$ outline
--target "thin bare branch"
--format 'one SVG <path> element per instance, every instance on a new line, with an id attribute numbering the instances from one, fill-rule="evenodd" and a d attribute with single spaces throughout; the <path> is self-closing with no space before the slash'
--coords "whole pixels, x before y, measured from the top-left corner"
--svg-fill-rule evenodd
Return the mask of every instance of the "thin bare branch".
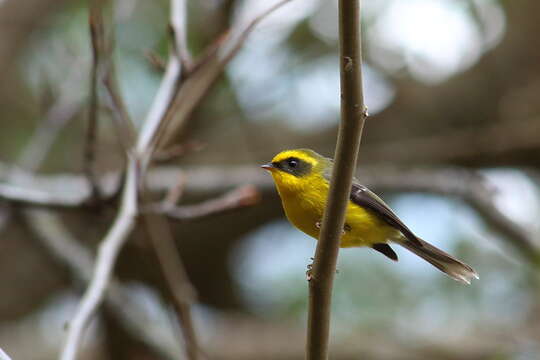
<path id="1" fill-rule="evenodd" d="M 91 98 L 89 119 L 94 121 L 97 114 L 98 98 L 98 87 L 103 83 L 107 92 L 107 96 L 108 104 L 112 111 L 114 125 L 120 142 L 126 152 L 131 149 L 135 140 L 135 130 L 124 102 L 120 93 L 115 74 L 115 68 L 113 59 L 114 41 L 114 37 L 113 26 L 106 26 L 103 14 L 105 8 L 109 0 L 91 0 L 90 5 L 89 24 L 92 47 L 93 59 L 91 87 Z"/>
<path id="2" fill-rule="evenodd" d="M 66 126 L 68 122 L 74 118 L 77 113 L 81 108 L 81 98 L 78 96 L 63 94 L 48 111 L 37 131 L 25 147 L 17 162 L 26 169 L 33 170 L 37 168 L 45 159 L 47 153 L 41 150 L 50 148 L 61 130 Z"/>
<path id="3" fill-rule="evenodd" d="M 0 347 L 0 360 L 11 360 L 11 359 Z"/>
<path id="4" fill-rule="evenodd" d="M 92 36 L 102 36 L 103 38 L 97 41 L 104 43 L 103 47 L 96 48 L 104 52 L 99 56 L 103 59 L 102 72 L 101 77 L 108 96 L 108 102 L 113 114 L 113 120 L 119 141 L 126 152 L 130 152 L 134 145 L 136 137 L 136 132 L 133 123 L 130 118 L 129 113 L 122 97 L 116 76 L 115 64 L 113 60 L 114 40 L 114 27 L 111 23 L 104 32 L 105 26 L 102 15 L 103 9 L 103 3 L 108 0 L 95 0 L 92 7 L 91 18 L 95 17 L 94 22 L 100 21 L 98 28 L 104 30 L 101 32 L 92 32 Z"/>
<path id="5" fill-rule="evenodd" d="M 182 84 L 174 98 L 173 102 L 165 115 L 165 118 L 155 140 L 159 149 L 169 146 L 180 134 L 193 110 L 201 100 L 222 72 L 224 68 L 229 62 L 238 52 L 251 32 L 260 21 L 282 6 L 292 0 L 281 0 L 259 15 L 254 18 L 247 26 L 241 25 L 232 29 L 226 36 L 218 38 L 194 64 L 189 75 Z"/>
<path id="6" fill-rule="evenodd" d="M 46 191 L 36 190 L 28 186 L 28 184 L 21 186 L 6 184 L 0 184 L 0 198 L 9 199 L 16 202 L 21 202 L 39 206 L 49 206 L 72 207 L 76 207 L 81 206 L 81 197 L 71 193 L 50 193 Z M 86 201 L 87 197 L 83 200 Z"/>
<path id="7" fill-rule="evenodd" d="M 137 175 L 136 161 L 129 159 L 121 206 L 117 216 L 111 228 L 106 236 L 101 243 L 99 249 L 92 279 L 80 303 L 73 319 L 69 324 L 67 339 L 62 351 L 61 360 L 71 360 L 76 359 L 83 332 L 97 308 L 102 301 L 106 290 L 111 278 L 113 269 L 120 250 L 124 244 L 134 225 L 137 212 Z"/>
<path id="8" fill-rule="evenodd" d="M 180 144 L 176 144 L 166 149 L 161 150 L 154 153 L 153 160 L 155 163 L 172 161 L 171 160 L 182 157 L 189 153 L 193 152 L 197 152 L 201 150 L 206 147 L 206 144 L 196 141 L 187 141 Z"/>
<path id="9" fill-rule="evenodd" d="M 327 360 L 330 329 L 330 320 L 332 291 L 337 259 L 347 203 L 350 195 L 350 190 L 364 123 L 367 115 L 364 104 L 361 65 L 360 0 L 339 0 L 340 59 L 341 87 L 341 118 L 335 154 L 335 163 L 330 184 L 328 199 L 323 217 L 319 240 L 317 244 L 309 289 L 308 328 L 306 350 L 306 360 Z"/>
<path id="10" fill-rule="evenodd" d="M 95 165 L 97 150 L 98 116 L 99 102 L 98 86 L 100 73 L 99 69 L 101 62 L 102 47 L 103 31 L 103 22 L 99 20 L 101 17 L 101 13 L 96 7 L 96 2 L 93 2 L 90 7 L 89 26 L 92 49 L 92 63 L 90 75 L 90 95 L 88 109 L 87 126 L 86 133 L 83 156 L 83 170 L 86 175 L 91 187 L 91 196 L 93 200 L 97 202 L 100 196 L 100 192 Z"/>
<path id="11" fill-rule="evenodd" d="M 258 190 L 252 185 L 245 185 L 230 191 L 217 198 L 212 199 L 193 205 L 174 206 L 169 202 L 148 208 L 150 211 L 163 214 L 173 219 L 184 221 L 196 220 L 245 207 L 254 205 L 260 201 L 261 196 Z"/>
<path id="12" fill-rule="evenodd" d="M 503 236 L 503 240 L 508 242 L 527 258 L 539 251 L 538 241 L 532 235 L 499 210 L 493 200 L 492 185 L 475 171 L 458 167 L 430 168 L 399 168 L 392 166 L 371 166 L 362 168 L 362 172 L 357 172 L 357 177 L 367 186 L 378 191 L 407 192 L 423 192 L 459 198 L 479 212 L 486 223 Z M 239 166 L 223 168 L 202 166 L 180 169 L 173 167 L 162 166 L 151 169 L 146 177 L 149 191 L 157 193 L 168 191 L 177 184 L 180 177 L 185 179 L 185 191 L 191 194 L 206 195 L 228 190 L 242 182 L 252 184 L 261 191 L 266 193 L 273 190 L 273 185 L 270 179 L 257 169 L 250 166 Z M 0 199 L 34 207 L 33 193 L 37 193 L 37 197 L 42 200 L 36 205 L 57 207 L 75 206 L 80 207 L 87 203 L 90 193 L 87 182 L 83 176 L 61 174 L 59 175 L 36 175 L 32 181 L 21 186 L 0 183 Z M 121 177 L 119 173 L 112 173 L 104 176 L 100 181 L 105 201 L 114 195 Z M 9 172 L 10 166 L 0 164 L 0 177 Z M 166 211 L 167 207 L 161 204 L 153 207 L 159 212 Z M 6 188 L 15 188 L 17 197 L 11 197 L 11 193 Z M 26 179 L 33 175 L 19 170 Z M 45 203 L 43 199 L 50 200 Z"/>
<path id="13" fill-rule="evenodd" d="M 171 0 L 171 29 L 173 33 L 174 41 L 174 49 L 182 66 L 182 71 L 185 75 L 190 73 L 193 61 L 187 45 L 187 17 L 186 15 L 187 11 L 186 6 L 187 8 L 186 0 Z"/>
<path id="14" fill-rule="evenodd" d="M 143 126 L 136 149 L 141 159 L 143 172 L 153 155 L 154 151 L 167 147 L 173 140 L 178 138 L 178 134 L 184 126 L 189 116 L 222 72 L 225 66 L 241 47 L 248 35 L 258 22 L 273 11 L 291 0 L 285 0 L 279 2 L 257 17 L 246 27 L 231 32 L 239 36 L 220 38 L 208 47 L 210 48 L 190 67 L 189 76 L 184 77 L 182 82 L 181 69 L 181 62 L 174 52 L 169 57 L 167 68 L 154 102 Z M 180 26 L 185 26 L 180 19 L 183 15 L 177 15 L 184 10 L 183 4 L 184 0 L 173 1 L 171 6 L 175 12 L 171 14 L 171 23 Z M 181 48 L 186 41 L 175 37 L 175 41 L 180 43 Z"/>
<path id="15" fill-rule="evenodd" d="M 159 88 L 148 114 L 142 127 L 137 141 L 136 150 L 144 165 L 149 162 L 155 144 L 154 143 L 156 134 L 164 117 L 167 112 L 176 91 L 181 72 L 181 65 L 176 56 L 169 56 L 169 58 L 165 72 Z"/>
<path id="16" fill-rule="evenodd" d="M 12 184 L 18 184 L 18 186 L 6 186 L 0 183 L 0 193 L 15 195 L 21 194 L 19 185 L 28 185 L 27 180 L 32 177 L 31 173 L 40 167 L 54 142 L 59 135 L 61 131 L 75 116 L 80 109 L 82 104 L 82 98 L 81 94 L 74 92 L 72 88 L 81 81 L 80 71 L 78 70 L 78 66 L 74 65 L 77 70 L 70 71 L 66 77 L 66 81 L 62 83 L 59 90 L 60 94 L 58 98 L 49 109 L 34 133 L 27 142 L 27 144 L 19 155 L 17 161 L 21 168 L 13 166 L 6 166 L 7 181 Z M 10 217 L 11 212 L 8 207 L 3 207 L 0 219 L 0 233 Z M 46 203 L 50 200 L 57 200 L 49 197 L 47 194 L 38 194 L 38 197 Z M 28 195 L 31 197 L 37 193 L 33 191 L 25 191 L 24 195 Z"/>
<path id="17" fill-rule="evenodd" d="M 97 202 L 101 196 L 98 184 L 98 175 L 96 171 L 97 142 L 98 124 L 97 112 L 98 104 L 96 89 L 95 85 L 96 79 L 92 77 L 92 86 L 88 117 L 83 157 L 83 170 L 91 187 L 91 196 L 94 201 Z M 94 68 L 91 72 L 95 72 Z"/>
<path id="18" fill-rule="evenodd" d="M 195 291 L 189 281 L 183 264 L 179 256 L 168 222 L 161 215 L 151 214 L 146 214 L 144 217 L 148 232 L 150 241 L 156 253 L 162 271 L 172 295 L 174 307 L 178 317 L 180 327 L 181 327 L 185 344 L 187 358 L 190 360 L 196 360 L 200 358 L 200 349 L 191 313 L 191 306 L 194 301 L 196 296 Z"/>
<path id="19" fill-rule="evenodd" d="M 164 59 L 162 58 L 156 53 L 152 51 L 145 51 L 144 55 L 153 69 L 157 72 L 161 73 L 165 72 L 166 68 L 166 64 Z"/>
<path id="20" fill-rule="evenodd" d="M 134 145 L 135 144 L 136 132 L 122 97 L 115 77 L 112 63 L 111 63 L 104 79 L 104 83 L 108 93 L 109 104 L 113 115 L 113 120 L 119 141 L 122 145 L 123 148 L 126 153 L 130 152 Z"/>
<path id="21" fill-rule="evenodd" d="M 118 214 L 109 232 L 101 243 L 96 262 L 94 275 L 87 289 L 70 326 L 65 345 L 61 356 L 61 360 L 75 360 L 83 332 L 97 308 L 102 302 L 106 288 L 110 280 L 113 268 L 120 250 L 124 244 L 134 224 L 137 211 L 138 182 L 143 178 L 152 152 L 151 148 L 153 133 L 159 126 L 162 118 L 160 113 L 168 107 L 168 99 L 173 93 L 179 73 L 179 64 L 170 63 L 159 91 L 149 114 L 149 118 L 144 125 L 135 143 L 135 132 L 123 102 L 115 79 L 112 58 L 112 39 L 109 48 L 104 81 L 110 98 L 119 139 L 127 153 L 128 161 L 121 206 Z"/>
<path id="22" fill-rule="evenodd" d="M 184 193 L 186 181 L 185 177 L 181 176 L 180 175 L 177 182 L 174 186 L 169 189 L 162 202 L 164 207 L 165 206 L 174 207 L 180 200 L 182 196 Z"/>
<path id="23" fill-rule="evenodd" d="M 143 173 L 152 157 L 155 147 L 157 134 L 163 125 L 164 119 L 169 109 L 180 84 L 182 72 L 191 69 L 191 57 L 187 48 L 187 28 L 186 5 L 185 0 L 171 0 L 171 8 L 170 21 L 173 32 L 175 46 L 175 50 L 170 53 L 164 75 L 157 93 L 143 125 L 136 146 L 136 151 L 141 161 L 141 165 Z"/>
<path id="24" fill-rule="evenodd" d="M 29 214 L 24 218 L 38 238 L 58 262 L 66 266 L 76 281 L 86 284 L 90 281 L 94 266 L 93 257 L 89 250 L 81 245 L 66 228 L 57 215 L 46 209 L 29 209 L 24 212 Z M 148 319 L 145 315 L 146 311 L 133 301 L 129 290 L 121 285 L 116 279 L 111 278 L 109 288 L 105 295 L 105 304 L 115 311 L 111 312 L 122 323 L 132 336 L 138 339 L 157 352 L 168 359 L 176 359 L 180 357 L 179 348 L 164 341 L 156 334 L 149 330 Z"/>
<path id="25" fill-rule="evenodd" d="M 232 29 L 228 41 L 224 43 L 221 49 L 221 57 L 223 64 L 228 63 L 238 52 L 250 34 L 260 22 L 279 8 L 292 1 L 293 0 L 281 0 L 276 3 L 260 14 L 253 19 L 246 25 L 241 25 Z"/>

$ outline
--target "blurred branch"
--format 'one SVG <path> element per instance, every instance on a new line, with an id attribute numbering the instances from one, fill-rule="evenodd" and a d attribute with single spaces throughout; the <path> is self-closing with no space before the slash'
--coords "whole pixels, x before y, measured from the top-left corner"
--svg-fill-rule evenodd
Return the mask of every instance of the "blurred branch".
<path id="1" fill-rule="evenodd" d="M 364 166 L 357 175 L 363 184 L 377 191 L 404 192 L 423 192 L 459 198 L 476 210 L 491 228 L 503 235 L 503 239 L 509 243 L 528 259 L 539 251 L 538 241 L 529 233 L 499 210 L 493 200 L 493 188 L 485 178 L 475 171 L 460 167 L 430 168 L 404 168 L 392 166 Z M 185 179 L 184 191 L 191 194 L 208 195 L 226 191 L 240 183 L 250 183 L 262 192 L 268 193 L 273 190 L 273 183 L 261 171 L 250 166 L 229 166 L 225 167 L 203 166 L 180 169 L 173 167 L 162 166 L 150 170 L 146 179 L 149 191 L 158 193 L 165 192 L 175 186 L 180 176 Z M 90 194 L 87 182 L 83 176 L 61 174 L 59 175 L 36 175 L 31 182 L 21 186 L 0 183 L 0 199 L 25 205 L 33 206 L 76 207 L 85 206 Z M 105 199 L 110 199 L 114 194 L 120 180 L 120 173 L 111 173 L 101 178 L 101 185 Z M 36 193 L 39 199 L 47 198 L 50 202 L 33 203 L 33 198 L 25 195 Z M 0 164 L 0 178 L 9 171 L 9 166 Z M 182 216 L 189 214 L 191 205 L 180 206 Z M 166 211 L 167 207 L 160 204 L 156 210 L 161 212 Z M 16 189 L 15 194 L 5 189 Z"/>
<path id="2" fill-rule="evenodd" d="M 0 347 L 0 360 L 11 360 L 11 359 Z"/>
<path id="3" fill-rule="evenodd" d="M 69 325 L 67 337 L 61 356 L 61 360 L 72 360 L 76 358 L 83 332 L 103 299 L 105 292 L 110 281 L 113 268 L 119 253 L 134 225 L 137 213 L 137 164 L 134 160 L 129 158 L 121 205 L 116 218 L 112 226 L 107 234 L 100 244 L 94 269 L 94 273 L 74 316 Z"/>
<path id="4" fill-rule="evenodd" d="M 126 152 L 130 151 L 135 141 L 136 133 L 132 122 L 129 117 L 129 114 L 122 98 L 116 77 L 115 65 L 113 60 L 114 44 L 114 26 L 105 26 L 103 14 L 104 8 L 110 0 L 90 0 L 90 12 L 89 16 L 90 32 L 93 51 L 96 55 L 94 62 L 96 62 L 97 69 L 95 77 L 102 81 L 107 91 L 109 104 L 113 115 L 113 120 L 119 141 L 123 148 Z"/>
<path id="5" fill-rule="evenodd" d="M 100 190 L 98 184 L 98 175 L 96 169 L 97 143 L 98 124 L 97 113 L 98 104 L 97 101 L 97 95 L 94 91 L 94 85 L 95 79 L 93 76 L 92 83 L 91 97 L 89 107 L 88 123 L 87 125 L 85 141 L 83 157 L 83 170 L 91 187 L 91 196 L 96 203 L 100 197 Z"/>
<path id="6" fill-rule="evenodd" d="M 74 70 L 70 71 L 66 77 L 66 81 L 61 84 L 59 90 L 60 94 L 58 98 L 49 109 L 43 119 L 22 150 L 18 157 L 17 162 L 21 168 L 13 166 L 5 166 L 6 177 L 8 182 L 19 186 L 0 185 L 0 198 L 2 193 L 9 194 L 13 196 L 28 196 L 38 202 L 43 201 L 44 205 L 51 201 L 60 200 L 53 197 L 51 199 L 47 194 L 35 192 L 26 188 L 24 189 L 17 187 L 23 185 L 28 185 L 28 183 L 33 177 L 32 172 L 36 170 L 40 167 L 54 142 L 60 134 L 69 121 L 72 120 L 80 109 L 82 104 L 82 97 L 79 93 L 74 93 L 72 89 L 75 84 L 81 81 L 80 71 L 78 69 L 77 63 L 74 63 Z M 10 217 L 10 212 L 8 208 L 3 208 L 0 218 L 0 233 Z M 26 192 L 21 195 L 20 191 Z"/>
<path id="7" fill-rule="evenodd" d="M 483 176 L 476 172 L 458 168 L 441 169 L 435 172 L 427 169 L 417 169 L 404 172 L 397 169 L 386 168 L 385 177 L 377 176 L 372 180 L 378 189 L 385 191 L 413 191 L 433 193 L 446 196 L 454 196 L 460 198 L 475 210 L 491 229 L 501 234 L 504 240 L 508 241 L 523 257 L 536 264 L 540 259 L 540 245 L 527 230 L 504 214 L 497 206 L 494 200 L 495 191 Z"/>
<path id="8" fill-rule="evenodd" d="M 160 149 L 167 147 L 180 135 L 191 113 L 220 75 L 227 64 L 236 55 L 248 36 L 259 22 L 278 8 L 292 0 L 281 0 L 256 17 L 246 26 L 242 24 L 234 27 L 208 47 L 198 59 L 196 59 L 189 75 L 184 80 L 177 90 L 169 108 L 164 115 L 162 127 L 156 135 L 156 146 Z"/>
<path id="9" fill-rule="evenodd" d="M 43 120 L 41 120 L 36 132 L 33 134 L 31 139 L 23 149 L 21 154 L 18 158 L 18 162 L 21 166 L 30 171 L 35 170 L 42 164 L 48 151 L 43 152 L 43 149 L 49 149 L 52 145 L 62 129 L 66 126 L 68 122 L 74 118 L 81 108 L 82 102 L 82 96 L 73 93 L 72 87 L 74 83 L 80 81 L 80 76 L 74 72 L 67 75 L 67 79 L 60 89 L 61 94 L 47 112 Z"/>
<path id="10" fill-rule="evenodd" d="M 220 196 L 197 204 L 189 205 L 177 206 L 171 203 L 166 202 L 155 205 L 151 205 L 144 210 L 154 213 L 163 214 L 172 219 L 186 221 L 191 220 L 195 220 L 233 210 L 240 208 L 254 205 L 260 201 L 260 192 L 252 185 L 244 185 L 228 192 Z"/>
<path id="11" fill-rule="evenodd" d="M 435 339 L 426 337 L 404 342 L 401 337 L 381 330 L 371 330 L 352 329 L 344 336 L 331 345 L 330 351 L 334 360 L 368 359 L 373 360 L 424 360 L 428 359 L 449 360 L 475 360 L 496 358 L 497 354 L 511 353 L 515 345 L 514 338 L 502 335 L 501 329 L 486 326 L 472 337 L 466 333 L 456 335 L 450 328 Z M 215 322 L 215 330 L 206 347 L 210 358 L 216 360 L 242 360 L 265 359 L 279 360 L 304 359 L 304 350 L 302 345 L 305 340 L 305 330 L 295 323 L 268 321 L 263 321 L 245 316 L 222 315 Z M 535 332 L 524 326 L 515 330 L 515 338 L 530 338 Z"/>
<path id="12" fill-rule="evenodd" d="M 17 202 L 22 202 L 36 206 L 44 206 L 77 207 L 82 205 L 81 200 L 86 201 L 87 199 L 82 199 L 78 196 L 73 197 L 68 193 L 62 194 L 61 192 L 57 193 L 50 193 L 32 188 L 27 186 L 21 186 L 6 184 L 0 184 L 0 197 L 9 200 Z"/>
<path id="13" fill-rule="evenodd" d="M 102 55 L 104 52 L 104 33 L 102 17 L 98 7 L 102 5 L 99 1 L 92 1 L 90 5 L 89 28 L 90 32 L 92 52 L 92 62 L 90 78 L 90 96 L 89 100 L 87 125 L 84 149 L 83 169 L 88 179 L 91 189 L 91 197 L 96 203 L 100 196 L 100 192 L 95 165 L 97 150 L 98 117 L 99 105 L 99 98 L 98 87 L 100 75 L 100 66 L 102 62 Z"/>
<path id="14" fill-rule="evenodd" d="M 339 0 L 339 21 L 341 92 L 341 118 L 335 153 L 335 159 L 326 206 L 323 216 L 321 229 L 310 276 L 309 287 L 308 326 L 307 332 L 306 359 L 313 360 L 327 360 L 330 329 L 330 322 L 332 291 L 337 259 L 347 205 L 350 195 L 350 191 L 363 129 L 367 114 L 364 104 L 362 78 L 362 63 L 360 26 L 361 22 L 360 5 L 360 0 Z"/>
<path id="15" fill-rule="evenodd" d="M 62 360 L 73 360 L 76 356 L 82 333 L 89 320 L 102 300 L 106 286 L 111 276 L 112 269 L 118 254 L 132 228 L 137 211 L 137 180 L 140 176 L 144 176 L 145 171 L 154 149 L 154 140 L 156 133 L 161 127 L 161 123 L 166 121 L 165 114 L 175 106 L 168 107 L 180 73 L 178 60 L 171 57 L 163 80 L 153 105 L 139 135 L 136 145 L 136 153 L 128 161 L 128 167 L 122 203 L 119 213 L 109 233 L 100 245 L 94 275 L 74 317 L 70 325 L 68 335 L 62 355 Z M 205 92 L 196 92 L 197 96 L 192 101 L 175 110 L 191 110 L 202 98 Z M 221 71 L 224 64 L 219 67 L 205 70 L 205 73 L 199 68 L 199 74 L 210 73 L 213 81 Z M 209 87 L 212 81 L 204 85 Z"/>
<path id="16" fill-rule="evenodd" d="M 536 134 L 540 133 L 540 117 L 531 117 L 518 120 L 493 121 L 487 125 L 478 125 L 472 128 L 445 131 L 441 133 L 388 141 L 377 144 L 369 144 L 365 146 L 365 157 L 371 161 L 380 161 L 384 159 L 389 159 L 395 163 L 423 163 L 432 162 L 475 163 L 476 159 L 484 157 L 491 158 L 504 157 L 508 154 L 527 151 L 533 151 L 540 148 L 540 139 Z M 531 162 L 537 161 L 535 157 Z"/>
<path id="17" fill-rule="evenodd" d="M 140 159 L 143 172 L 144 172 L 152 158 L 155 148 L 156 137 L 163 124 L 166 113 L 170 107 L 181 80 L 182 71 L 185 71 L 191 67 L 186 43 L 186 7 L 185 0 L 171 0 L 171 8 L 170 21 L 173 32 L 174 50 L 170 53 L 165 72 L 156 95 L 141 129 L 135 149 Z"/>
<path id="18" fill-rule="evenodd" d="M 178 254 L 174 239 L 168 223 L 161 215 L 151 214 L 145 214 L 144 218 L 148 232 L 149 238 L 154 248 L 164 276 L 172 295 L 174 307 L 182 330 L 185 343 L 186 352 L 188 360 L 196 360 L 200 358 L 201 351 L 198 342 L 191 314 L 191 306 L 196 296 L 195 291 L 189 281 L 183 264 Z"/>
<path id="19" fill-rule="evenodd" d="M 58 262 L 66 266 L 76 281 L 86 284 L 90 281 L 94 266 L 93 257 L 90 251 L 81 245 L 68 231 L 57 215 L 46 209 L 27 209 L 28 215 L 24 218 L 37 237 Z M 148 327 L 148 319 L 145 315 L 147 311 L 140 307 L 136 302 L 132 301 L 132 296 L 129 290 L 121 285 L 116 279 L 112 278 L 105 295 L 105 304 L 111 308 L 113 313 L 129 332 L 133 336 L 160 354 L 168 359 L 178 359 L 180 355 L 179 349 L 164 341 Z"/>
<path id="20" fill-rule="evenodd" d="M 103 300 L 118 255 L 134 226 L 138 210 L 138 192 L 142 177 L 140 160 L 134 151 L 136 133 L 119 91 L 114 71 L 114 65 L 112 57 L 114 40 L 111 32 L 107 39 L 103 18 L 103 4 L 108 0 L 94 0 L 91 4 L 90 18 L 92 42 L 105 45 L 96 47 L 97 51 L 103 50 L 104 74 L 104 83 L 109 95 L 111 103 L 119 141 L 123 146 L 127 156 L 127 163 L 121 203 L 116 217 L 107 234 L 100 244 L 94 269 L 94 274 L 79 304 L 73 319 L 69 325 L 67 336 L 61 355 L 61 360 L 72 360 L 76 359 L 83 333 L 90 320 Z"/>
<path id="21" fill-rule="evenodd" d="M 186 11 L 187 13 L 186 5 L 187 7 L 186 0 L 171 0 L 171 28 L 173 33 L 174 43 L 174 49 L 179 60 L 182 66 L 182 71 L 185 77 L 191 71 L 192 63 L 192 57 L 188 49 L 187 42 L 187 20 Z"/>
<path id="22" fill-rule="evenodd" d="M 118 139 L 123 148 L 126 153 L 130 152 L 135 142 L 136 134 L 132 121 L 130 119 L 129 114 L 122 98 L 120 95 L 120 91 L 114 76 L 112 68 L 109 68 L 105 80 L 105 86 L 108 91 L 111 109 L 113 114 L 113 117 Z M 110 67 L 112 67 L 111 63 Z"/>

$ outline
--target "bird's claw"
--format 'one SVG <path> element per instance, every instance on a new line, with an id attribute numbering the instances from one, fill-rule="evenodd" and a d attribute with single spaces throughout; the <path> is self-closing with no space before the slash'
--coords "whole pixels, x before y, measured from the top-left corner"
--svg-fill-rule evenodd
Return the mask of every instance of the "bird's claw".
<path id="1" fill-rule="evenodd" d="M 306 275 L 306 279 L 308 282 L 311 281 L 314 277 L 312 272 L 313 268 L 313 263 L 309 263 L 307 266 Z M 340 273 L 339 269 L 335 268 L 337 269 L 335 270 L 336 274 L 338 274 Z M 314 258 L 312 257 L 309 259 L 312 261 L 314 261 Z"/>
<path id="2" fill-rule="evenodd" d="M 351 229 L 350 225 L 346 224 L 344 224 L 344 226 L 342 230 L 342 235 L 349 231 L 351 231 Z M 321 221 L 317 221 L 315 224 L 316 228 L 319 229 L 321 228 Z"/>
<path id="3" fill-rule="evenodd" d="M 313 268 L 313 264 L 314 258 L 312 257 L 310 258 L 312 262 L 307 265 L 306 275 L 306 279 L 308 282 L 312 280 L 313 278 L 312 270 Z"/>

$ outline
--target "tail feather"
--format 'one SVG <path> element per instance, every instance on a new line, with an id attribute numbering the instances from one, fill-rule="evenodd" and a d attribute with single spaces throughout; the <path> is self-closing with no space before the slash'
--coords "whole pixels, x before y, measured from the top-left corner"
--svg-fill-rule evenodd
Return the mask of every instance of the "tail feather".
<path id="1" fill-rule="evenodd" d="M 419 238 L 418 237 L 419 243 L 413 242 L 406 239 L 396 241 L 401 245 L 428 262 L 447 275 L 455 280 L 469 285 L 473 278 L 480 279 L 477 273 L 473 268 L 427 242 Z"/>

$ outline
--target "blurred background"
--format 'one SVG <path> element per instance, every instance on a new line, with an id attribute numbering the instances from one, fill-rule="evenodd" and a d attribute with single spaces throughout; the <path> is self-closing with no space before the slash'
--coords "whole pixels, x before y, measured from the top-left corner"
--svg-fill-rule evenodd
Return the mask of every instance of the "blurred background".
<path id="1" fill-rule="evenodd" d="M 449 279 L 419 259 L 398 248 L 398 264 L 368 249 L 345 249 L 340 253 L 334 293 L 332 359 L 536 359 L 540 357 L 540 288 L 538 268 L 540 197 L 540 49 L 538 45 L 540 2 L 533 0 L 364 0 L 363 5 L 364 90 L 369 113 L 360 150 L 358 177 L 381 194 L 415 233 L 464 260 L 478 271 L 481 279 L 466 287 Z M 210 359 L 303 359 L 307 304 L 306 267 L 314 253 L 315 242 L 287 223 L 268 175 L 257 167 L 285 148 L 309 147 L 330 157 L 334 151 L 339 114 L 339 91 L 337 1 L 293 0 L 262 20 L 190 116 L 187 128 L 172 141 L 184 149 L 178 157 L 168 157 L 155 166 L 154 183 L 174 184 L 177 169 L 186 172 L 182 205 L 213 198 L 238 185 L 255 184 L 262 198 L 256 205 L 192 221 L 170 221 L 178 250 L 198 297 L 192 311 L 203 351 Z M 0 0 L 0 185 L 25 185 L 15 177 L 18 171 L 35 171 L 37 179 L 27 186 L 28 192 L 49 186 L 50 194 L 77 194 L 84 169 L 84 146 L 87 126 L 92 50 L 90 43 L 87 2 L 58 0 Z M 38 206 L 11 198 L 10 191 L 0 191 L 0 347 L 15 359 L 43 360 L 56 358 L 85 283 L 65 258 L 78 262 L 77 249 L 93 254 L 118 209 L 115 197 L 98 206 L 69 208 Z M 91 326 L 80 357 L 86 359 L 182 359 L 182 347 L 163 282 L 143 227 L 138 225 L 120 256 L 115 273 L 144 322 L 150 345 L 106 304 Z M 158 89 L 168 51 L 169 1 L 118 0 L 114 2 L 115 61 L 120 90 L 136 127 L 141 125 Z M 235 24 L 246 23 L 272 4 L 261 0 L 188 0 L 187 25 L 188 47 L 196 57 Z M 101 108 L 96 166 L 104 176 L 122 170 L 124 158 L 107 108 Z M 51 248 L 50 238 L 68 242 Z M 167 185 L 156 185 L 158 197 Z M 78 245 L 74 253 L 67 243 Z"/>

